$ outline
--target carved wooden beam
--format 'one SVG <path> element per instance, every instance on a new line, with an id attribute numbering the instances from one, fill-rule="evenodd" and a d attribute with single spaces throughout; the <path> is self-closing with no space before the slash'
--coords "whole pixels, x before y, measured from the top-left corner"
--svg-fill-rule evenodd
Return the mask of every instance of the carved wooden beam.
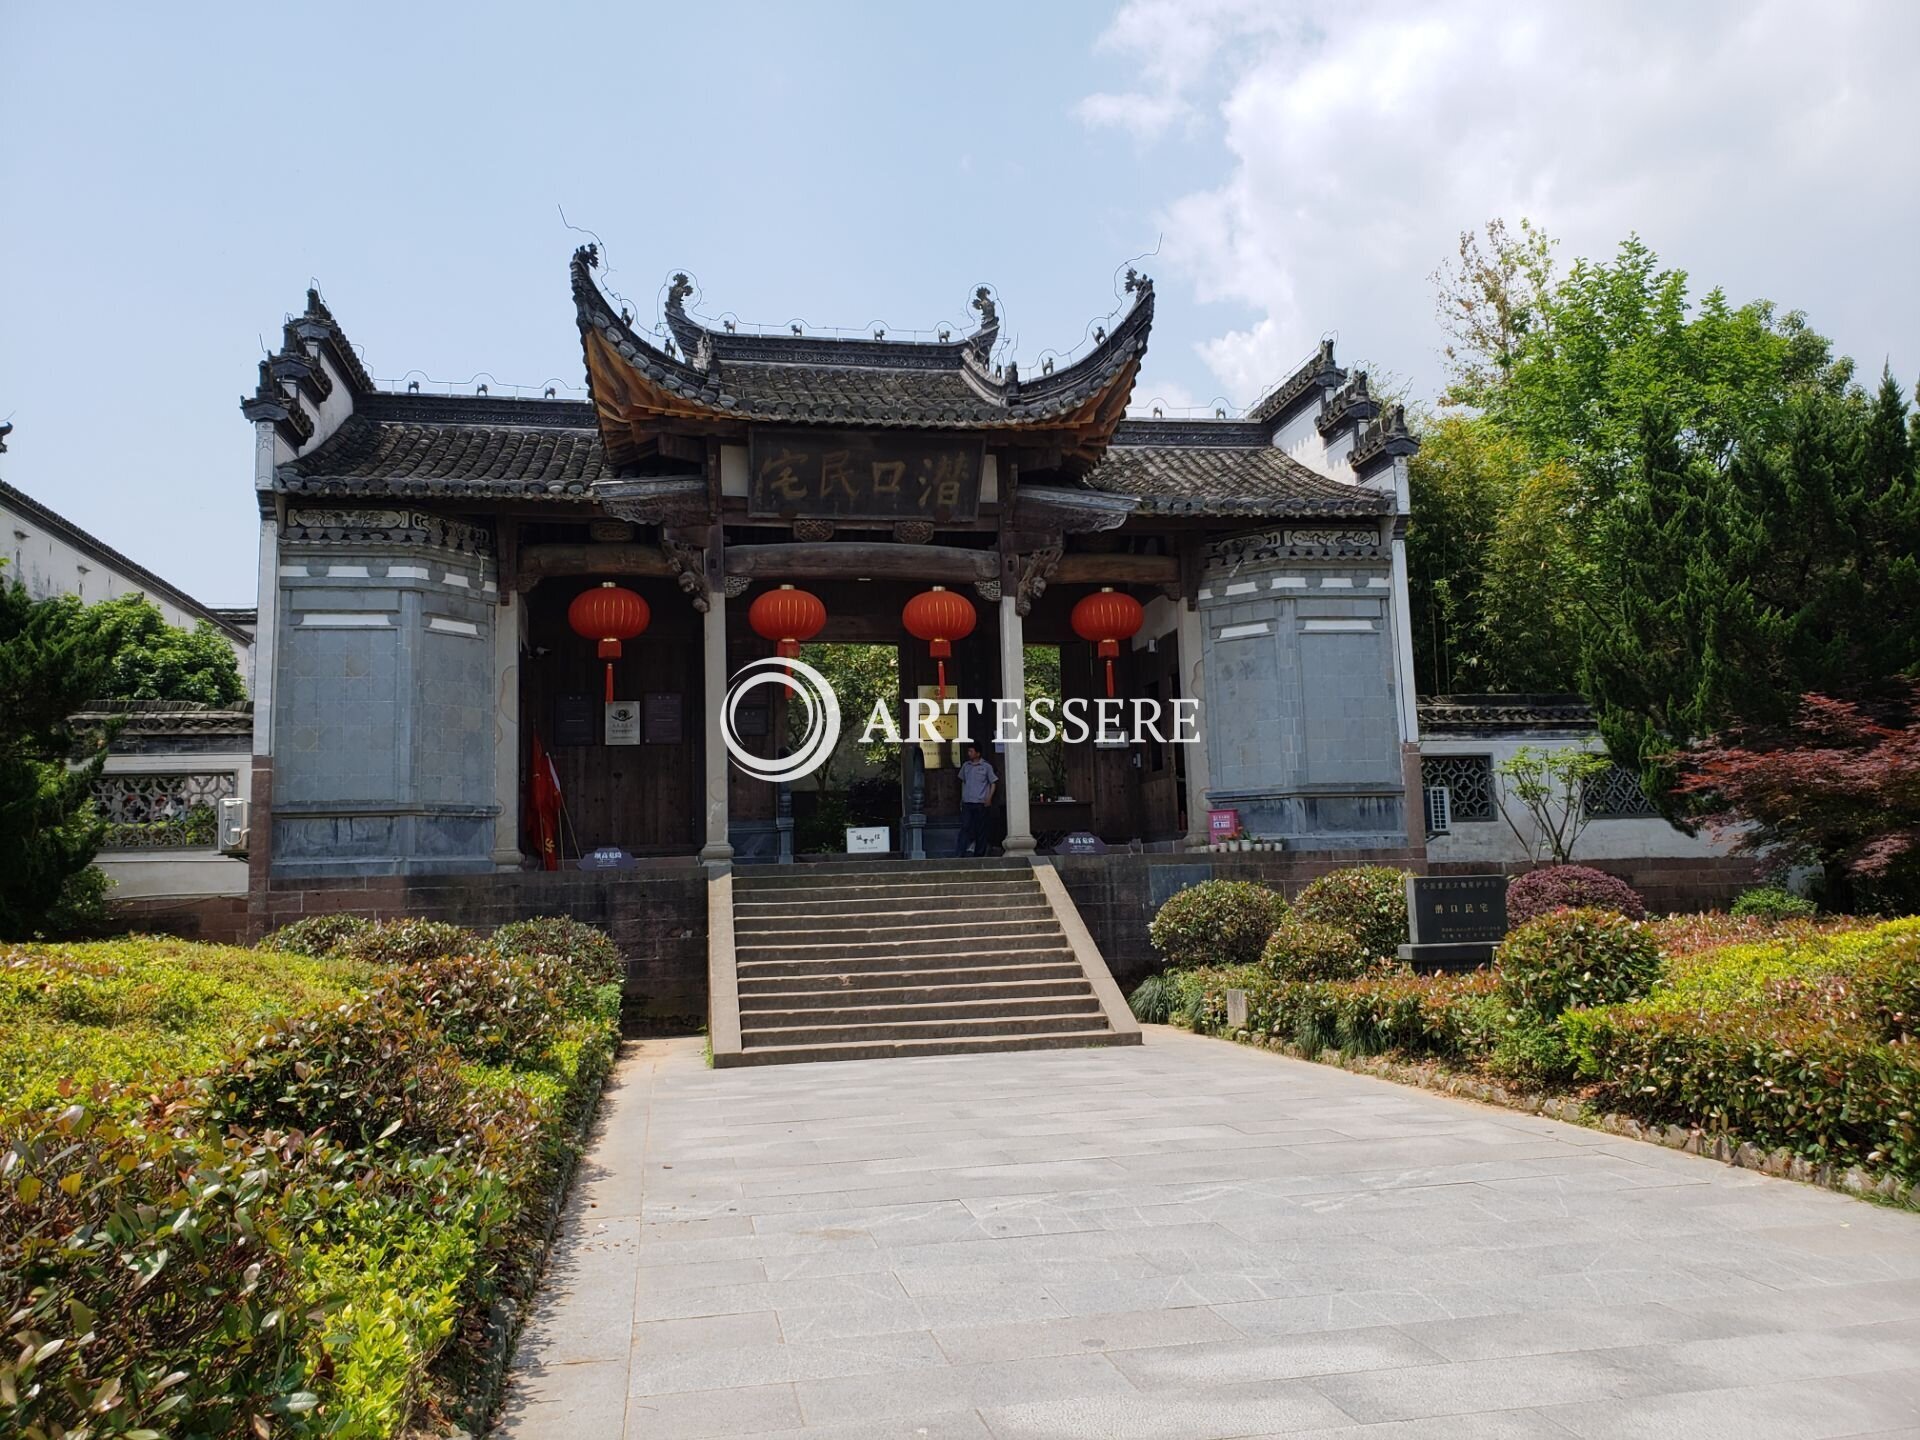
<path id="1" fill-rule="evenodd" d="M 596 574 L 642 577 L 666 577 L 675 573 L 660 546 L 641 544 L 569 544 L 553 543 L 529 545 L 519 549 L 517 566 L 512 577 L 513 589 L 526 594 L 541 580 L 547 578 Z"/>
<path id="2" fill-rule="evenodd" d="M 959 584 L 998 579 L 1000 561 L 997 550 L 881 542 L 827 544 L 781 543 L 730 547 L 725 554 L 727 576 L 760 579 L 836 578 L 869 577 Z"/>

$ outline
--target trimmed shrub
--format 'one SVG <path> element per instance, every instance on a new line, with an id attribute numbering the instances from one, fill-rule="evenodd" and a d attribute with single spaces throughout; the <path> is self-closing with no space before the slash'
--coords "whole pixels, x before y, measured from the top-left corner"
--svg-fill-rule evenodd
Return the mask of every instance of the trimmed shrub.
<path id="1" fill-rule="evenodd" d="M 17 1436 L 187 1434 L 233 1440 L 278 1431 L 280 1419 L 313 1409 L 300 1352 L 309 1313 L 299 1304 L 283 1233 L 304 1215 L 308 1193 L 294 1179 L 300 1154 L 320 1147 L 282 1137 L 210 1139 L 157 1122 L 119 1119 L 88 1103 L 0 1115 L 0 1391 L 0 1433 Z"/>
<path id="2" fill-rule="evenodd" d="M 504 955 L 523 958 L 539 955 L 556 956 L 579 972 L 591 988 L 621 982 L 625 970 L 614 942 L 594 926 L 566 917 L 550 917 L 510 923 L 496 930 L 488 943 L 489 948 Z"/>
<path id="3" fill-rule="evenodd" d="M 1810 900 L 1779 887 L 1756 887 L 1745 891 L 1736 898 L 1730 909 L 1731 916 L 1740 917 L 1756 917 L 1771 921 L 1811 918 L 1818 914 L 1818 907 Z"/>
<path id="4" fill-rule="evenodd" d="M 365 917 L 343 913 L 310 916 L 274 931 L 259 943 L 260 949 L 320 958 L 336 953 L 345 942 L 371 929 L 375 922 Z"/>
<path id="5" fill-rule="evenodd" d="M 1155 949 L 1174 967 L 1246 964 L 1258 960 L 1270 934 L 1287 908 L 1283 896 L 1254 882 L 1210 880 L 1186 888 L 1164 902 L 1149 925 L 1149 938 Z"/>
<path id="6" fill-rule="evenodd" d="M 392 988 L 425 1012 L 447 1041 L 465 1058 L 488 1064 L 538 1062 L 550 1048 L 566 1015 L 562 998 L 538 962 L 556 962 L 558 957 L 543 955 L 530 960 L 484 951 L 477 954 L 438 956 L 412 961 L 396 969 Z"/>
<path id="7" fill-rule="evenodd" d="M 469 954 L 481 948 L 481 937 L 468 929 L 445 922 L 415 919 L 376 922 L 344 937 L 336 944 L 336 952 L 369 964 L 391 966 L 448 955 Z"/>
<path id="8" fill-rule="evenodd" d="M 528 963 L 559 996 L 569 1013 L 593 1014 L 600 990 L 621 985 L 625 966 L 612 940 L 592 926 L 563 916 L 510 923 L 497 929 L 486 945 L 490 952 Z"/>
<path id="9" fill-rule="evenodd" d="M 1620 1003 L 1644 995 L 1661 973 L 1662 958 L 1652 936 L 1645 925 L 1608 910 L 1585 908 L 1553 911 L 1510 932 L 1494 953 L 1501 998 L 1523 1018 L 1549 1022 L 1568 1009 Z"/>
<path id="10" fill-rule="evenodd" d="M 1282 917 L 1262 951 L 1262 963 L 1280 980 L 1341 980 L 1358 978 L 1368 968 L 1373 955 L 1352 931 L 1336 925 L 1305 918 L 1297 908 Z"/>
<path id="11" fill-rule="evenodd" d="M 1623 880 L 1590 867 L 1575 865 L 1550 865 L 1527 872 L 1510 881 L 1506 897 L 1509 926 L 1518 927 L 1556 910 L 1586 908 L 1612 911 L 1637 921 L 1646 918 L 1644 899 Z"/>
<path id="12" fill-rule="evenodd" d="M 368 1149 L 383 1147 L 445 1153 L 484 1165 L 520 1183 L 538 1167 L 540 1144 L 538 1121 L 531 1104 L 515 1092 L 486 1093 L 475 1089 L 461 1074 L 460 1058 L 418 1006 L 389 991 L 376 991 L 323 1013 L 278 1020 L 206 1087 L 210 1119 L 249 1128 L 312 1131 L 324 1128 L 337 1142 Z"/>
<path id="13" fill-rule="evenodd" d="M 1338 869 L 1309 884 L 1293 902 L 1293 912 L 1303 919 L 1346 930 L 1369 957 L 1396 957 L 1398 947 L 1409 939 L 1405 884 L 1407 872 L 1389 867 L 1361 866 Z"/>
<path id="14" fill-rule="evenodd" d="M 1134 1017 L 1143 1023 L 1165 1024 L 1169 1022 L 1177 997 L 1174 985 L 1167 975 L 1156 974 L 1148 977 L 1137 986 L 1129 998 L 1129 1005 Z"/>

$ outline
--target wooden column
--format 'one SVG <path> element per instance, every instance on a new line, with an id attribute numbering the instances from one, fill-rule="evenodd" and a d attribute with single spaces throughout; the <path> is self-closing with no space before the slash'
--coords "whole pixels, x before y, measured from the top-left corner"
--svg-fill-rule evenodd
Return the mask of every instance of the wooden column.
<path id="1" fill-rule="evenodd" d="M 1035 853 L 1037 843 L 1032 833 L 1027 752 L 1024 736 L 1025 675 L 1023 625 L 1014 591 L 1003 589 L 999 604 L 1000 634 L 1000 696 L 1015 701 L 1021 709 L 1020 737 L 1009 742 L 1002 757 L 1002 786 L 1006 801 L 1007 831 L 1003 846 L 1006 856 L 1029 856 Z"/>
<path id="2" fill-rule="evenodd" d="M 705 842 L 699 855 L 707 862 L 730 862 L 734 854 L 729 835 L 729 760 L 723 737 L 723 714 L 728 683 L 724 537 L 717 521 L 711 528 L 705 553 L 705 576 L 709 599 L 703 620 Z"/>

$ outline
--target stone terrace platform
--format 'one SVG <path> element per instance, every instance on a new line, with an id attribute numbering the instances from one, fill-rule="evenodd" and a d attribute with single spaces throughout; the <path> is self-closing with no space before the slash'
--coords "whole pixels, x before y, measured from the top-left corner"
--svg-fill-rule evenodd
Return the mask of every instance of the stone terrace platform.
<path id="1" fill-rule="evenodd" d="M 702 1436 L 1179 1440 L 1288 1434 L 1410 1437 L 1920 1435 L 1920 1218 L 1661 1149 L 1155 1028 L 1143 1048 L 920 1058 L 713 1072 L 697 1040 L 629 1044 L 558 1244 L 543 1301 L 523 1339 L 499 1433 L 517 1440 L 658 1440 Z"/>

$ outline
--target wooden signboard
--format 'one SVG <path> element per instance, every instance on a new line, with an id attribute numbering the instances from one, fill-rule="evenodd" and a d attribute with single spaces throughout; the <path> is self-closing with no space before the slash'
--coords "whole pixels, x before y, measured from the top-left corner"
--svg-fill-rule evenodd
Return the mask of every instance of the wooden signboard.
<path id="1" fill-rule="evenodd" d="M 681 744 L 684 737 L 682 695 L 676 692 L 654 692 L 643 695 L 646 744 Z"/>
<path id="2" fill-rule="evenodd" d="M 749 462 L 749 511 L 753 516 L 904 519 L 944 522 L 973 520 L 978 512 L 984 442 L 938 435 L 820 431 L 755 431 L 751 434 Z"/>

